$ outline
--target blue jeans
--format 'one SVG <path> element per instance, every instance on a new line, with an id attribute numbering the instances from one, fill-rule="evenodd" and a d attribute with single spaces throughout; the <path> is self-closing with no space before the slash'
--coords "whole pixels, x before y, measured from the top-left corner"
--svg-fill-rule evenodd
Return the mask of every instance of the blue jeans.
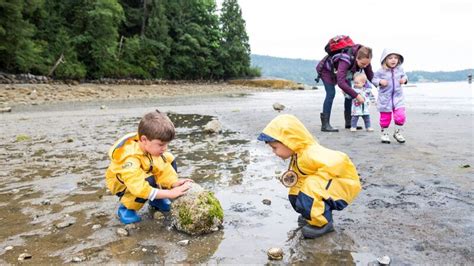
<path id="1" fill-rule="evenodd" d="M 335 90 L 335 86 L 334 84 L 330 84 L 323 82 L 326 93 L 325 99 L 323 105 L 323 113 L 327 114 L 331 114 L 332 105 L 334 100 L 336 91 Z M 350 112 L 351 111 L 352 99 L 349 99 L 345 98 L 344 107 L 344 112 Z"/>
<path id="2" fill-rule="evenodd" d="M 323 82 L 326 93 L 325 99 L 323 105 L 323 113 L 327 114 L 331 114 L 331 111 L 333 102 L 335 95 L 335 85 L 333 84 L 328 84 L 324 82 Z"/>

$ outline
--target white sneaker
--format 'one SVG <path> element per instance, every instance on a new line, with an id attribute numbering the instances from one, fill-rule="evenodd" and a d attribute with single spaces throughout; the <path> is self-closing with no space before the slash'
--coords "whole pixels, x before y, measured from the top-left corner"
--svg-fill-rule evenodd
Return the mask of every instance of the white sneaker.
<path id="1" fill-rule="evenodd" d="M 357 128 L 355 128 L 351 127 L 350 130 L 352 132 L 356 132 L 357 130 Z"/>
<path id="2" fill-rule="evenodd" d="M 381 142 L 383 143 L 390 144 L 390 141 L 389 134 L 385 132 L 382 132 L 381 138 Z"/>
<path id="3" fill-rule="evenodd" d="M 401 143 L 405 143 L 405 139 L 401 133 L 400 134 L 400 129 L 396 129 L 393 136 L 397 142 Z"/>
<path id="4" fill-rule="evenodd" d="M 365 129 L 367 130 L 365 131 L 372 132 L 375 130 L 371 127 Z"/>

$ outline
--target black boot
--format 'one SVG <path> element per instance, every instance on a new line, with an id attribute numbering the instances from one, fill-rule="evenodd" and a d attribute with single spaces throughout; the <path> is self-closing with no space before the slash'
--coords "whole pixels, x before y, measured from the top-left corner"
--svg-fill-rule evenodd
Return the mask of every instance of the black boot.
<path id="1" fill-rule="evenodd" d="M 345 123 L 345 127 L 346 129 L 350 129 L 351 127 L 351 120 L 352 116 L 351 115 L 351 111 L 349 110 L 350 111 L 345 110 L 344 113 Z M 357 126 L 357 130 L 361 130 L 362 128 L 362 126 Z"/>
<path id="2" fill-rule="evenodd" d="M 298 227 L 302 227 L 308 224 L 307 220 L 301 215 L 299 215 L 297 220 L 298 226 Z"/>
<path id="3" fill-rule="evenodd" d="M 329 122 L 330 118 L 330 114 L 322 113 L 320 113 L 321 123 L 322 123 L 321 130 L 321 131 L 326 132 L 336 132 L 340 131 L 336 128 L 333 128 L 330 124 Z"/>
<path id="4" fill-rule="evenodd" d="M 333 223 L 331 222 L 330 222 L 322 227 L 318 227 L 308 224 L 302 227 L 302 235 L 303 233 L 304 238 L 308 238 L 313 239 L 321 236 L 327 233 L 334 231 Z"/>

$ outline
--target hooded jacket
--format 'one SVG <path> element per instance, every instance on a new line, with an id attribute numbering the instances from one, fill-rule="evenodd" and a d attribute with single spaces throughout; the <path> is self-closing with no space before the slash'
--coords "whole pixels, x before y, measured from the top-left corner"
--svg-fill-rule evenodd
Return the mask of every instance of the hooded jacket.
<path id="1" fill-rule="evenodd" d="M 331 210 L 341 210 L 354 200 L 361 188 L 359 177 L 355 167 L 348 156 L 341 152 L 328 149 L 320 145 L 300 121 L 294 115 L 280 115 L 271 121 L 264 129 L 263 133 L 282 143 L 294 152 L 290 164 L 290 168 L 298 174 L 298 183 L 289 189 L 289 199 L 294 209 L 301 214 L 313 225 L 322 226 L 332 219 Z"/>
<path id="2" fill-rule="evenodd" d="M 157 187 L 169 189 L 178 179 L 177 173 L 173 168 L 171 164 L 174 159 L 173 154 L 166 152 L 158 157 L 145 153 L 139 146 L 139 139 L 137 133 L 130 133 L 118 140 L 109 150 L 109 155 L 111 162 L 106 172 L 106 180 L 107 186 L 113 194 L 119 196 L 126 207 L 132 209 L 139 209 L 140 205 L 135 203 L 141 203 L 141 205 L 148 199 L 154 200 L 157 190 L 149 184 L 157 184 Z M 123 197 L 127 199 L 124 203 Z"/>
<path id="3" fill-rule="evenodd" d="M 372 82 L 379 90 L 377 103 L 377 107 L 379 112 L 391 112 L 396 109 L 403 107 L 405 107 L 404 100 L 403 89 L 400 83 L 400 79 L 405 78 L 408 80 L 406 74 L 401 66 L 404 60 L 403 56 L 398 52 L 394 50 L 386 49 L 382 52 L 381 62 L 382 68 L 377 71 L 374 75 Z M 400 59 L 399 63 L 396 67 L 392 68 L 385 67 L 383 64 L 385 60 L 390 54 L 395 54 L 399 55 Z M 380 80 L 388 80 L 388 85 L 384 87 L 380 87 Z"/>
<path id="4" fill-rule="evenodd" d="M 357 92 L 354 91 L 351 86 L 352 75 L 357 72 L 363 71 L 368 78 L 368 81 L 372 79 L 374 75 L 371 64 L 369 64 L 366 68 L 362 69 L 358 67 L 357 63 L 355 62 L 358 50 L 362 47 L 358 44 L 353 46 L 351 50 L 352 52 L 351 56 L 354 58 L 352 62 L 349 63 L 340 59 L 335 74 L 334 72 L 323 67 L 325 63 L 326 57 L 318 63 L 317 69 L 320 69 L 320 76 L 323 82 L 327 84 L 338 85 L 345 93 L 349 95 L 353 98 L 357 98 Z"/>

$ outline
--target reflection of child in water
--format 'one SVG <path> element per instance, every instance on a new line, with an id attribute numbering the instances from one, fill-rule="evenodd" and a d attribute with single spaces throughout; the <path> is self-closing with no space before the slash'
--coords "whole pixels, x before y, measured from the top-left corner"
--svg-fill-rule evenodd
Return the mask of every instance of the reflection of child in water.
<path id="1" fill-rule="evenodd" d="M 369 100 L 373 102 L 376 101 L 371 91 L 370 84 L 367 83 L 367 76 L 363 73 L 355 73 L 353 79 L 353 89 L 360 95 L 364 98 L 364 102 L 362 103 L 355 98 L 352 100 L 351 115 L 351 126 L 350 131 L 354 133 L 357 129 L 357 124 L 359 117 L 362 117 L 364 121 L 365 127 L 367 131 L 371 132 L 374 130 L 371 126 L 370 119 L 369 104 Z"/>
<path id="2" fill-rule="evenodd" d="M 282 178 L 282 182 L 289 187 L 288 198 L 295 211 L 301 214 L 298 218 L 298 224 L 302 229 L 302 233 L 305 238 L 316 238 L 334 230 L 332 212 L 334 210 L 342 210 L 355 199 L 361 189 L 359 177 L 356 168 L 347 155 L 341 152 L 322 147 L 301 122 L 294 115 L 280 115 L 275 118 L 264 128 L 262 133 L 258 136 L 258 140 L 263 141 L 271 147 L 275 155 L 283 159 L 292 158 L 287 173 L 294 175 L 295 182 L 291 184 Z"/>

